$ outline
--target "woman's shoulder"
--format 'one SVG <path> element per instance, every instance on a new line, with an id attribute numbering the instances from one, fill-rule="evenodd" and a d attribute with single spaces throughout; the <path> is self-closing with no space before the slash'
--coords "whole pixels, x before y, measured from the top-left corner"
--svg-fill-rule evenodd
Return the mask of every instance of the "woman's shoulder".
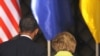
<path id="1" fill-rule="evenodd" d="M 57 52 L 55 56 L 73 56 L 71 52 L 67 51 L 61 51 Z"/>

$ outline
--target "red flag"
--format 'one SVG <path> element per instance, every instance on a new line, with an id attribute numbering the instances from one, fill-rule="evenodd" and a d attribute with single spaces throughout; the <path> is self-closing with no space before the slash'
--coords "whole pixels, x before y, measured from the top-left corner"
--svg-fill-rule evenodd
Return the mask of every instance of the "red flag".
<path id="1" fill-rule="evenodd" d="M 0 0 L 0 43 L 1 43 L 10 39 L 14 36 L 18 34 L 18 26 L 20 18 L 20 11 L 19 0 Z"/>

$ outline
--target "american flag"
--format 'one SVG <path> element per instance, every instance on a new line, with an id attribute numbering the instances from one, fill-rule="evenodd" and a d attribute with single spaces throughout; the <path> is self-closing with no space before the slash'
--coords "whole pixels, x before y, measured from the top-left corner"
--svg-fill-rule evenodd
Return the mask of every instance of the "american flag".
<path id="1" fill-rule="evenodd" d="M 18 34 L 18 26 L 21 15 L 20 17 L 20 11 L 19 0 L 0 0 L 0 43 L 1 43 L 10 39 L 14 36 Z"/>

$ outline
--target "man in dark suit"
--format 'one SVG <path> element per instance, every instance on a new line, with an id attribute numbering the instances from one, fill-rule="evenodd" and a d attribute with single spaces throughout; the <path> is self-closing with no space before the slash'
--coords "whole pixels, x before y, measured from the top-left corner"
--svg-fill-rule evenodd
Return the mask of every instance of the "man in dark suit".
<path id="1" fill-rule="evenodd" d="M 27 16 L 23 18 L 20 20 L 19 26 L 20 30 L 20 34 L 13 39 L 9 41 L 5 42 L 4 43 L 0 45 L 0 56 L 47 56 L 46 53 L 46 48 L 43 46 L 33 42 L 32 39 L 34 39 L 34 38 L 38 32 L 39 29 L 38 28 L 36 21 L 35 22 L 34 17 L 30 16 Z"/>

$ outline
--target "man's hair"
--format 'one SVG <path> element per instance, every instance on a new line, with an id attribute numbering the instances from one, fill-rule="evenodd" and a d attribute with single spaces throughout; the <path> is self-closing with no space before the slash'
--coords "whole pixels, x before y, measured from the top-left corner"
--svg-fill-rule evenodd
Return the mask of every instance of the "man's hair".
<path id="1" fill-rule="evenodd" d="M 74 53 L 76 46 L 76 41 L 74 37 L 71 33 L 67 32 L 61 32 L 63 33 L 59 33 L 52 41 L 52 47 L 56 52 L 61 51 L 68 51 Z"/>
<path id="2" fill-rule="evenodd" d="M 37 24 L 37 23 L 34 17 L 32 16 L 26 16 L 24 17 L 20 20 L 19 25 L 21 32 L 32 32 L 38 27 Z"/>

